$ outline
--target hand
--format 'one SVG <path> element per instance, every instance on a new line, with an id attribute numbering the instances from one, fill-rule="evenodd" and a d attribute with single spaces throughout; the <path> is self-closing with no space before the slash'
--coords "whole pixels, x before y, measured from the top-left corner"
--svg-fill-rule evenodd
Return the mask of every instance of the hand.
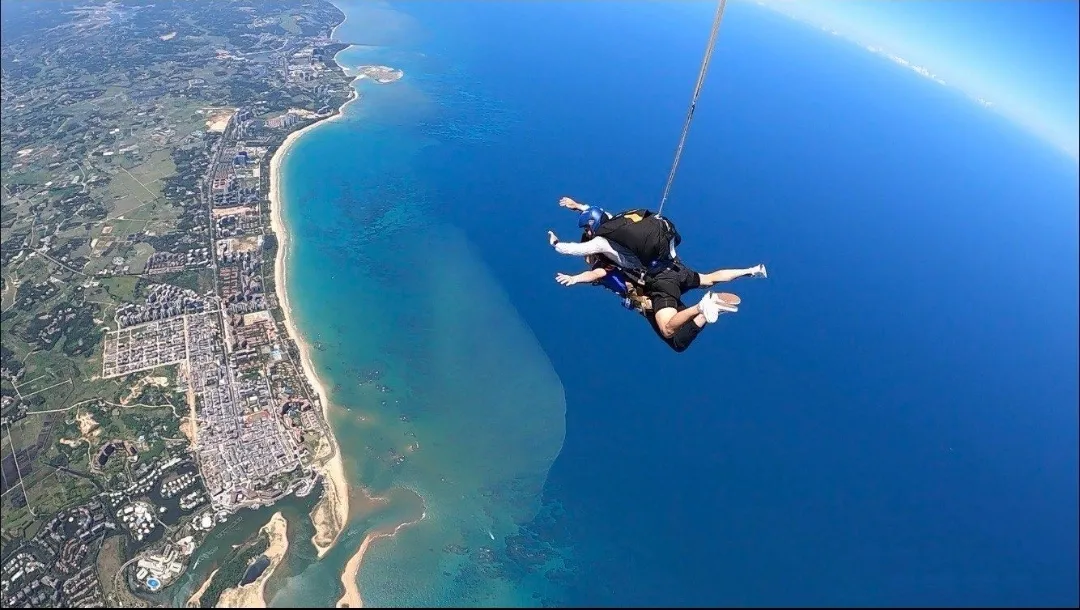
<path id="1" fill-rule="evenodd" d="M 573 276 L 567 275 L 562 273 L 558 273 L 555 278 L 558 283 L 564 286 L 571 286 L 577 283 L 577 279 Z"/>
<path id="2" fill-rule="evenodd" d="M 559 201 L 559 205 L 562 207 L 574 210 L 580 209 L 580 205 L 576 201 L 569 197 L 562 197 Z"/>
<path id="3" fill-rule="evenodd" d="M 559 241 L 557 237 L 554 233 L 554 232 L 549 230 L 548 233 L 548 237 L 549 243 L 552 247 L 553 246 Z"/>

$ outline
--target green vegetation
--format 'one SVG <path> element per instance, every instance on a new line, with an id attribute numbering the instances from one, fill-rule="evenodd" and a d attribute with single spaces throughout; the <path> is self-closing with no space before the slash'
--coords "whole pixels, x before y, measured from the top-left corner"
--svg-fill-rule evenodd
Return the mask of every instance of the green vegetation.
<path id="1" fill-rule="evenodd" d="M 272 317 L 275 321 L 279 326 L 279 327 L 283 327 L 285 319 L 284 309 L 280 307 L 271 310 Z"/>
<path id="2" fill-rule="evenodd" d="M 204 268 L 196 268 L 179 272 L 159 274 L 140 278 L 141 285 L 145 288 L 156 283 L 165 283 L 191 290 L 199 294 L 204 294 L 213 291 L 214 283 L 213 270 Z"/>
<path id="3" fill-rule="evenodd" d="M 92 379 L 101 374 L 100 352 L 90 357 L 73 357 L 64 353 L 63 343 L 49 351 L 36 351 L 28 355 L 24 361 L 26 373 L 22 376 L 32 382 L 16 386 L 29 413 L 65 408 L 82 400 L 109 395 L 113 392 L 118 382 L 114 380 Z"/>
<path id="4" fill-rule="evenodd" d="M 0 509 L 4 514 L 4 524 L 0 531 L 0 543 L 5 550 L 19 541 L 29 538 L 33 534 L 26 532 L 28 528 L 35 523 L 35 519 L 23 505 L 19 508 L 13 503 L 14 498 L 21 497 L 19 491 L 15 490 L 4 496 L 0 501 Z"/>
<path id="5" fill-rule="evenodd" d="M 315 456 L 320 444 L 319 439 L 316 435 L 310 434 L 306 434 L 303 439 L 303 445 L 307 450 L 310 455 Z"/>
<path id="6" fill-rule="evenodd" d="M 291 14 L 281 15 L 279 19 L 280 26 L 286 31 L 292 34 L 298 34 L 302 31 L 297 23 L 297 17 Z"/>
<path id="7" fill-rule="evenodd" d="M 110 599 L 115 595 L 124 596 L 124 604 L 109 604 L 113 607 L 138 607 L 137 602 L 125 586 L 115 586 L 118 584 L 116 576 L 124 562 L 125 550 L 125 537 L 117 535 L 105 539 L 98 554 L 96 565 L 98 578 L 103 590 L 106 599 Z"/>
<path id="8" fill-rule="evenodd" d="M 130 302 L 134 301 L 135 295 L 135 287 L 139 280 L 139 278 L 132 276 L 119 276 L 115 277 L 110 277 L 100 280 L 101 286 L 105 288 L 109 295 L 121 302 Z"/>
<path id="9" fill-rule="evenodd" d="M 277 5 L 222 0 L 206 11 L 189 3 L 153 3 L 137 7 L 115 2 L 75 8 L 43 3 L 4 3 L 4 60 L 0 160 L 0 391 L 3 397 L 0 459 L 4 460 L 5 492 L 0 501 L 0 552 L 30 538 L 61 509 L 87 500 L 102 487 L 125 487 L 134 469 L 182 441 L 173 404 L 185 411 L 185 397 L 176 394 L 176 366 L 102 380 L 105 338 L 109 329 L 201 309 L 202 305 L 171 296 L 145 304 L 152 284 L 167 283 L 207 295 L 215 290 L 215 270 L 207 267 L 217 224 L 207 197 L 213 181 L 208 172 L 218 152 L 236 144 L 237 124 L 243 122 L 245 146 L 258 151 L 281 142 L 288 129 L 268 123 L 292 106 L 314 110 L 339 107 L 351 92 L 346 75 L 328 59 L 342 45 L 317 43 L 343 15 L 324 0 L 303 0 L 285 10 Z M 228 202 L 254 205 L 267 185 L 247 176 L 241 187 L 214 187 L 237 199 Z M 102 447 L 115 440 L 135 446 L 139 460 L 134 463 L 120 450 L 99 470 L 95 460 Z M 100 569 L 114 572 L 127 552 L 118 537 L 106 544 Z M 124 591 L 112 591 L 111 602 L 127 602 Z M 148 377 L 168 377 L 166 386 L 146 382 Z M 272 260 L 274 244 L 270 238 L 266 254 Z M 88 417 L 98 422 L 96 430 L 88 430 Z M 258 234 L 256 226 L 234 229 Z M 279 56 L 293 59 L 282 69 Z"/>
<path id="10" fill-rule="evenodd" d="M 200 606 L 204 608 L 214 608 L 224 591 L 239 584 L 250 564 L 269 548 L 269 537 L 260 530 L 252 537 L 248 539 L 228 555 L 200 598 Z"/>
<path id="11" fill-rule="evenodd" d="M 24 418 L 5 428 L 6 436 L 5 434 L 3 451 L 5 455 L 10 452 L 11 446 L 15 446 L 16 450 L 21 450 L 30 446 L 37 442 L 38 437 L 42 430 L 46 419 L 41 417 L 34 417 L 30 418 Z"/>
<path id="12" fill-rule="evenodd" d="M 44 416 L 26 417 L 5 429 L 11 431 L 2 438 L 4 445 L 0 457 L 14 466 L 13 458 L 18 457 L 18 467 L 11 483 L 18 488 L 5 495 L 0 510 L 4 515 L 2 531 L 5 541 L 27 537 L 33 534 L 27 528 L 36 528 L 71 501 L 82 501 L 97 491 L 89 480 L 58 471 L 56 466 L 63 466 L 58 458 L 60 451 L 51 445 L 54 428 L 63 429 L 63 424 L 55 414 Z"/>
<path id="13" fill-rule="evenodd" d="M 107 405 L 89 410 L 101 426 L 101 433 L 92 447 L 92 456 L 96 456 L 103 446 L 113 440 L 126 440 L 134 445 L 139 455 L 139 461 L 148 461 L 161 454 L 166 446 L 166 440 L 180 437 L 178 418 L 174 415 L 172 407 L 163 402 L 161 403 L 139 403 L 153 405 L 166 404 L 161 407 L 130 406 L 124 407 Z M 119 451 L 106 463 L 105 472 L 115 472 L 114 462 L 122 465 L 127 463 L 126 458 Z M 181 404 L 174 399 L 174 404 Z M 125 469 L 121 465 L 120 472 Z"/>
<path id="14" fill-rule="evenodd" d="M 43 524 L 39 518 L 33 516 L 26 504 L 22 503 L 21 507 L 17 506 L 10 497 L 21 497 L 20 491 L 13 491 L 3 498 L 0 508 L 5 514 L 3 526 L 0 530 L 0 539 L 5 547 L 17 541 L 31 538 Z"/>
<path id="15" fill-rule="evenodd" d="M 27 496 L 28 503 L 33 506 L 36 513 L 50 516 L 70 505 L 83 503 L 91 498 L 98 490 L 88 479 L 71 475 L 55 469 L 51 469 L 47 476 L 38 484 L 32 487 Z"/>

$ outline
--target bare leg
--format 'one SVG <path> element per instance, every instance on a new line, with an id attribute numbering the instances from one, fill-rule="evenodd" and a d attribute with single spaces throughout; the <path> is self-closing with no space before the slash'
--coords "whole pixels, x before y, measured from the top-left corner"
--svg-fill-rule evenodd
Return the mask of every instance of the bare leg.
<path id="1" fill-rule="evenodd" d="M 671 338 L 682 325 L 692 320 L 699 326 L 703 326 L 705 322 L 705 318 L 701 313 L 698 305 L 685 308 L 681 311 L 677 311 L 674 307 L 668 307 L 660 310 L 655 313 L 655 319 L 662 335 L 666 338 Z M 696 319 L 700 318 L 700 324 Z"/>
<path id="2" fill-rule="evenodd" d="M 722 282 L 726 282 L 743 277 L 752 276 L 759 273 L 763 270 L 763 265 L 757 265 L 753 267 L 741 269 L 727 269 L 719 270 L 706 274 L 699 274 L 700 280 L 700 286 L 706 288 Z"/>

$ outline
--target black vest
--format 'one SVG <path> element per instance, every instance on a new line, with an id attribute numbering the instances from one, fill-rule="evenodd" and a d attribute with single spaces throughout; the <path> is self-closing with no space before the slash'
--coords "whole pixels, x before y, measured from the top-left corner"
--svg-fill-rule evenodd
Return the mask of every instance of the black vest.
<path id="1" fill-rule="evenodd" d="M 601 222 L 595 231 L 595 235 L 603 237 L 622 246 L 634 254 L 644 265 L 649 266 L 657 262 L 669 259 L 670 250 L 672 242 L 677 247 L 681 242 L 681 237 L 671 222 L 645 209 L 636 209 L 623 212 Z"/>

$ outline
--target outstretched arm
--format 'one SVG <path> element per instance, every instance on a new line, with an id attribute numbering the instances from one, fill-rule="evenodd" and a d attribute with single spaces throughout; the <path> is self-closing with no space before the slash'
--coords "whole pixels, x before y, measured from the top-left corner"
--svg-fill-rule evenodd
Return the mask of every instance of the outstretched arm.
<path id="1" fill-rule="evenodd" d="M 561 273 L 556 274 L 556 281 L 560 284 L 566 286 L 570 286 L 581 283 L 590 283 L 599 280 L 606 276 L 607 272 L 604 268 L 598 268 L 574 275 L 568 275 Z"/>
<path id="2" fill-rule="evenodd" d="M 567 255 L 578 256 L 583 256 L 604 254 L 614 258 L 619 256 L 605 239 L 595 237 L 584 242 L 561 242 L 553 232 L 549 230 L 548 235 L 549 243 L 558 253 Z"/>
<path id="3" fill-rule="evenodd" d="M 591 206 L 577 202 L 569 197 L 562 197 L 559 202 L 559 206 L 572 210 L 572 211 L 583 212 Z"/>

